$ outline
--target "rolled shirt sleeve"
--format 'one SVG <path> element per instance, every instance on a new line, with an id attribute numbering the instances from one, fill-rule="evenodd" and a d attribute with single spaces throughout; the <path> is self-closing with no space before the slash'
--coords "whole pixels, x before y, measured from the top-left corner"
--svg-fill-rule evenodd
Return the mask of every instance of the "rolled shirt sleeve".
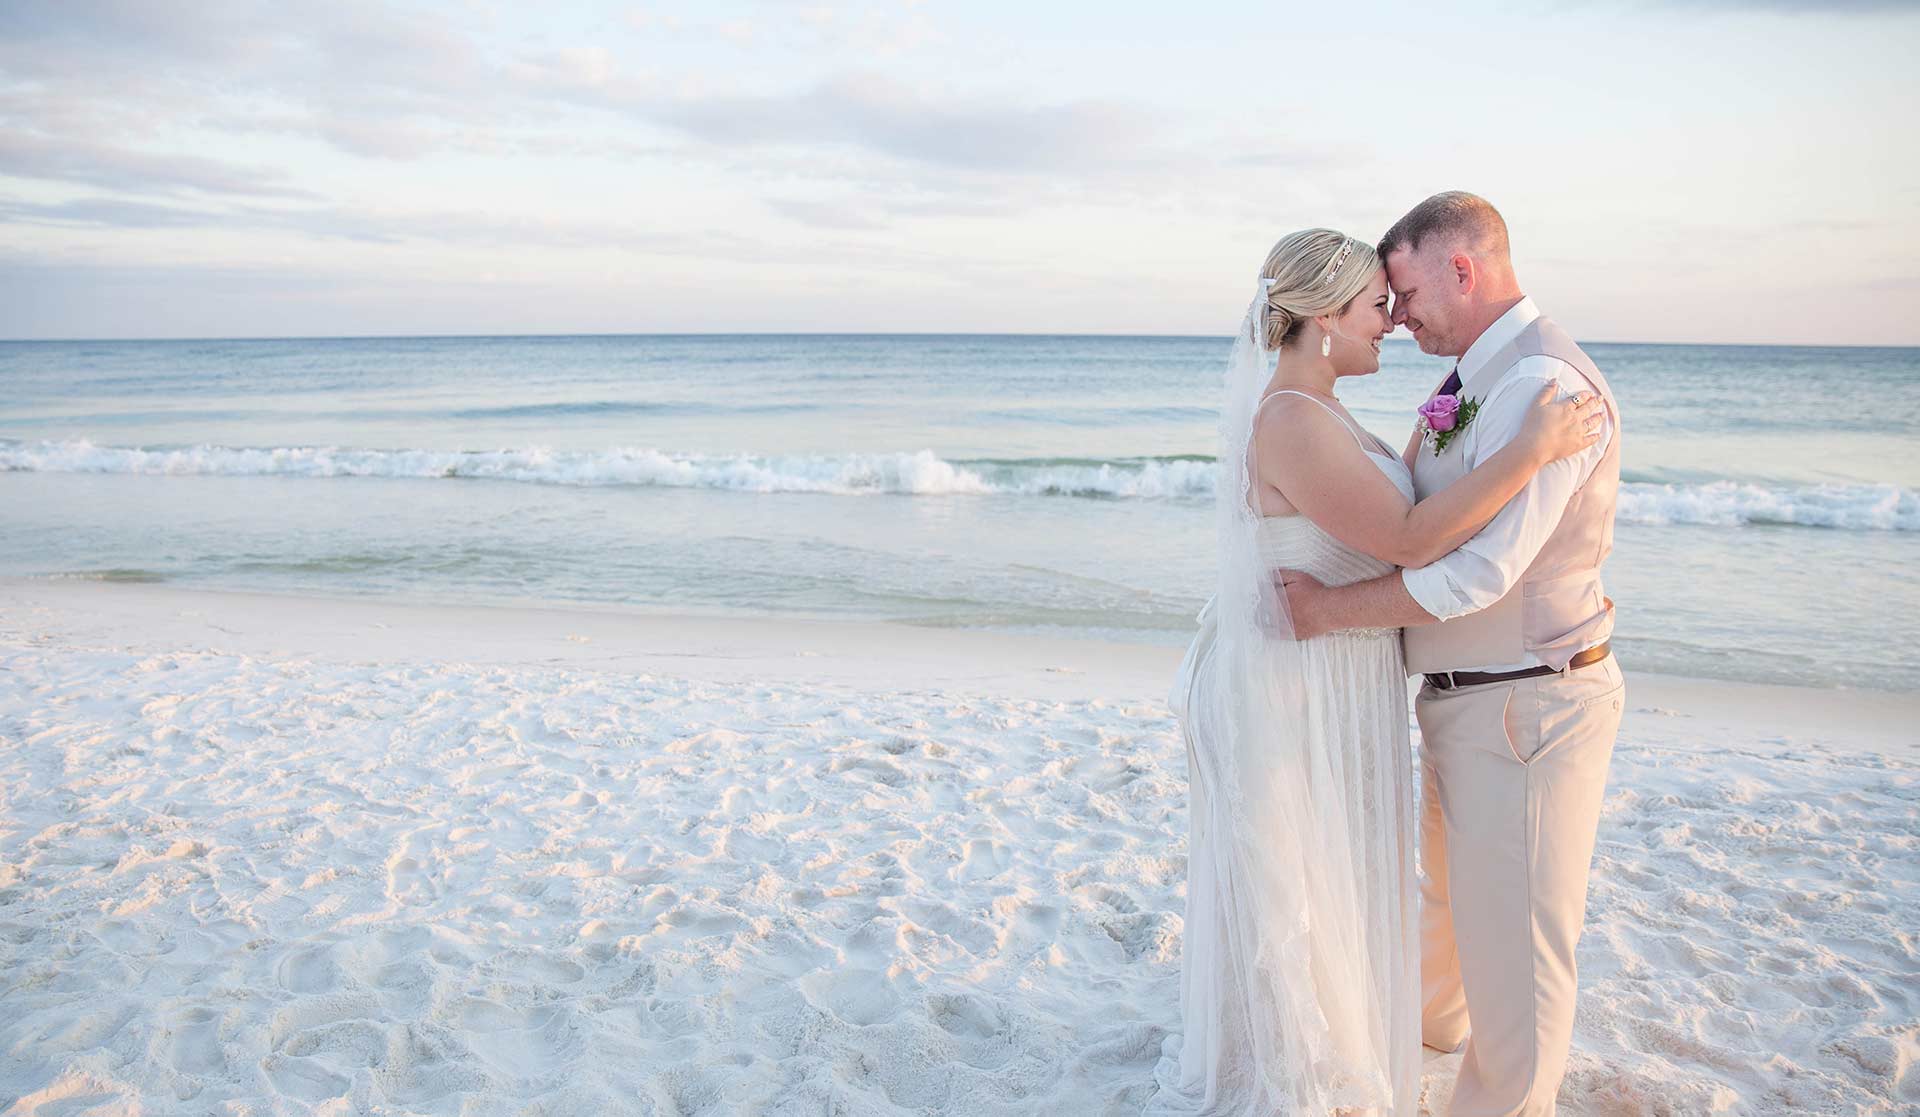
<path id="1" fill-rule="evenodd" d="M 1572 494 L 1590 477 L 1614 435 L 1611 416 L 1605 416 L 1602 438 L 1576 455 L 1546 464 L 1479 532 L 1455 550 L 1428 565 L 1401 572 L 1407 593 L 1427 612 L 1440 621 L 1485 609 L 1507 595 L 1557 527 Z M 1574 367 L 1554 357 L 1535 355 L 1524 358 L 1497 384 L 1480 406 L 1468 431 L 1462 432 L 1470 466 L 1476 466 L 1513 440 L 1524 426 L 1532 399 L 1543 383 L 1558 383 L 1561 395 L 1595 390 L 1589 380 Z"/>

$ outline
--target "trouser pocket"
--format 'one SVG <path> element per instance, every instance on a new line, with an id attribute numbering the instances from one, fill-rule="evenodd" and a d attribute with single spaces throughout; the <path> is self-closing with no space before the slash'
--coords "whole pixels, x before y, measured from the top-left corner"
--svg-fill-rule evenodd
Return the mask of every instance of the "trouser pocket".
<path id="1" fill-rule="evenodd" d="M 1539 747 L 1537 697 L 1524 679 L 1514 682 L 1485 684 L 1452 690 L 1424 689 L 1415 705 L 1426 751 L 1435 763 L 1444 769 L 1451 760 L 1463 759 L 1457 750 L 1474 749 L 1525 765 Z"/>

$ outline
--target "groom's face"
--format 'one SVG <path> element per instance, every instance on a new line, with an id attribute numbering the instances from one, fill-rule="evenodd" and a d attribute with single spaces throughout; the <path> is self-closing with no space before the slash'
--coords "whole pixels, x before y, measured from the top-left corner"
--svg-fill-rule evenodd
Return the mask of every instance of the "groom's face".
<path id="1" fill-rule="evenodd" d="M 1389 253 L 1385 264 L 1389 285 L 1393 293 L 1392 323 L 1409 330 L 1422 351 L 1431 355 L 1458 356 L 1462 353 L 1453 347 L 1450 327 L 1453 287 L 1444 271 L 1443 253 L 1430 243 L 1424 253 L 1401 247 Z"/>

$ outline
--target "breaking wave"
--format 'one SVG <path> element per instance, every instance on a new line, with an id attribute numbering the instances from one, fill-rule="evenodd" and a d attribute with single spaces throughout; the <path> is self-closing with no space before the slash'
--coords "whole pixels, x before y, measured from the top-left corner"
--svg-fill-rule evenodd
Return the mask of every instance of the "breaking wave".
<path id="1" fill-rule="evenodd" d="M 267 476 L 325 478 L 466 479 L 581 486 L 657 486 L 767 493 L 1056 496 L 1091 499 L 1205 501 L 1214 495 L 1214 459 L 1201 455 L 1110 459 L 946 460 L 929 451 L 819 455 L 708 455 L 633 448 L 575 452 L 537 447 L 472 451 L 314 447 L 247 448 L 207 445 L 173 448 L 105 447 L 85 441 L 0 441 L 0 471 L 185 476 Z M 1920 493 L 1890 484 L 1765 485 L 1718 479 L 1701 483 L 1624 482 L 1617 513 L 1621 523 L 1732 526 L 1776 524 L 1873 531 L 1920 531 Z"/>

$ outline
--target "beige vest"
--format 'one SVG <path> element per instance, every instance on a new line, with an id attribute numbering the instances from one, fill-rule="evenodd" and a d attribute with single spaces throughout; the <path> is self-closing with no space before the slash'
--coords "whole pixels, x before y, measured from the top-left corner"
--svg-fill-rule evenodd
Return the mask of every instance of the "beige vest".
<path id="1" fill-rule="evenodd" d="M 1589 357 L 1556 325 L 1542 316 L 1526 326 L 1514 340 L 1494 353 L 1461 389 L 1461 399 L 1484 399 L 1507 371 L 1527 356 L 1546 355 L 1567 362 L 1586 376 L 1602 396 L 1613 425 L 1612 438 L 1588 481 L 1573 494 L 1557 527 L 1507 596 L 1483 610 L 1438 623 L 1405 628 L 1404 645 L 1409 672 L 1463 670 L 1527 661 L 1529 654 L 1560 670 L 1574 655 L 1608 638 L 1613 628 L 1613 602 L 1604 595 L 1599 569 L 1612 547 L 1622 437 L 1619 411 L 1611 389 Z M 1417 493 L 1422 499 L 1461 478 L 1468 470 L 1463 438 L 1455 439 L 1443 454 L 1421 446 L 1413 470 Z"/>

